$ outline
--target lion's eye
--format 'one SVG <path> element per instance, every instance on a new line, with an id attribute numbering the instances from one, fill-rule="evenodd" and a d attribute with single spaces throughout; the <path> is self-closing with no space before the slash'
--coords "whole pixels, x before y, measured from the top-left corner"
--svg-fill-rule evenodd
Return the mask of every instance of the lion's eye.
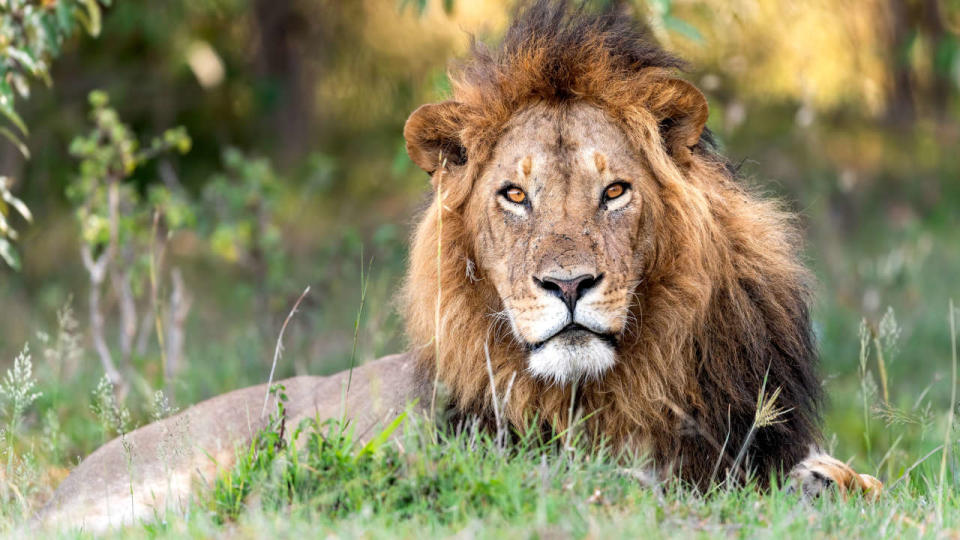
<path id="1" fill-rule="evenodd" d="M 617 198 L 623 195 L 628 187 L 625 183 L 621 182 L 617 182 L 610 185 L 605 189 L 604 196 L 604 201 L 609 201 Z"/>
<path id="2" fill-rule="evenodd" d="M 526 200 L 527 197 L 525 193 L 521 188 L 517 187 L 509 187 L 502 192 L 503 196 L 507 198 L 510 201 L 517 204 L 523 204 Z"/>

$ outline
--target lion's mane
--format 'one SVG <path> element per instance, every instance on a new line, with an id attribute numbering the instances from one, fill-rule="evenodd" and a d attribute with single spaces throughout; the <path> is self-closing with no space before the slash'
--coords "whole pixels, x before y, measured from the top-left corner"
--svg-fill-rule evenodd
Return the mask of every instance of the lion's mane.
<path id="1" fill-rule="evenodd" d="M 799 258 L 800 242 L 790 214 L 739 186 L 726 160 L 715 153 L 707 130 L 686 154 L 674 150 L 684 128 L 656 114 L 682 98 L 665 83 L 683 63 L 662 50 L 630 17 L 619 11 L 597 13 L 562 2 L 539 1 L 518 13 L 501 46 L 492 51 L 477 43 L 468 59 L 451 69 L 452 100 L 462 105 L 437 128 L 439 138 L 448 129 L 456 142 L 445 146 L 445 157 L 454 167 L 438 167 L 431 181 L 442 197 L 425 210 L 415 231 L 402 301 L 407 332 L 425 377 L 441 381 L 448 389 L 457 412 L 489 419 L 493 415 L 488 358 L 500 398 L 516 373 L 504 414 L 516 428 L 534 421 L 557 431 L 568 427 L 572 389 L 542 382 L 525 373 L 526 354 L 495 315 L 504 308 L 494 288 L 472 264 L 477 260 L 474 231 L 483 224 L 469 222 L 464 211 L 474 184 L 509 118 L 531 102 L 566 103 L 582 100 L 600 106 L 619 123 L 639 154 L 644 156 L 659 185 L 658 199 L 649 202 L 655 231 L 654 246 L 631 307 L 634 321 L 619 346 L 616 365 L 599 380 L 581 382 L 572 396 L 589 435 L 619 448 L 648 450 L 660 467 L 671 467 L 685 479 L 702 487 L 731 467 L 741 448 L 748 448 L 740 470 L 750 468 L 760 483 L 800 461 L 819 437 L 820 386 L 809 312 L 809 276 Z M 782 413 L 775 424 L 751 431 L 762 387 L 768 396 L 780 388 L 776 406 Z"/>

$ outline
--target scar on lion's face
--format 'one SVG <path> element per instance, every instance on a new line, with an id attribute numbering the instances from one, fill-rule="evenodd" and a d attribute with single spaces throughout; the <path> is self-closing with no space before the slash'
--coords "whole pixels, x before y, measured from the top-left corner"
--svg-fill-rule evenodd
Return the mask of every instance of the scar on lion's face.
<path id="1" fill-rule="evenodd" d="M 477 231 L 481 267 L 491 279 L 501 299 L 515 339 L 529 351 L 528 371 L 541 378 L 564 382 L 584 376 L 599 377 L 616 363 L 616 349 L 630 325 L 630 305 L 646 251 L 641 237 L 645 232 L 644 203 L 654 184 L 641 158 L 634 152 L 620 127 L 601 109 L 583 102 L 562 107 L 535 105 L 515 115 L 495 147 L 492 158 L 474 188 L 468 208 L 490 226 Z"/>

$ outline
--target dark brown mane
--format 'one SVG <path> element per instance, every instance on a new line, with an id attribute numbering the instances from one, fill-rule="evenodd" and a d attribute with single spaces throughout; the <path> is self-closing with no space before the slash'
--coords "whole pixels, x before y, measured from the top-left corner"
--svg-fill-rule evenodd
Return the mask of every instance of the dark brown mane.
<path id="1" fill-rule="evenodd" d="M 497 53 L 491 55 L 478 46 L 474 48 L 472 60 L 466 66 L 463 79 L 476 86 L 489 78 L 496 65 L 508 71 L 519 67 L 512 61 L 530 55 L 543 59 L 543 63 L 533 68 L 542 85 L 525 89 L 532 95 L 538 95 L 544 99 L 570 99 L 584 90 L 584 81 L 597 75 L 593 71 L 598 63 L 610 71 L 608 77 L 621 79 L 648 68 L 683 68 L 684 62 L 662 49 L 651 36 L 649 29 L 630 16 L 625 9 L 611 9 L 591 14 L 586 3 L 574 8 L 568 2 L 540 1 L 518 11 Z"/>
<path id="2" fill-rule="evenodd" d="M 536 417 L 550 429 L 566 428 L 572 389 L 548 385 L 525 374 L 525 354 L 514 341 L 497 333 L 493 314 L 503 308 L 489 281 L 465 268 L 477 259 L 472 233 L 481 225 L 466 219 L 463 210 L 472 188 L 511 116 L 533 102 L 561 105 L 582 100 L 602 108 L 624 131 L 636 151 L 645 158 L 658 183 L 658 196 L 649 203 L 656 230 L 654 252 L 637 289 L 633 314 L 639 323 L 618 351 L 618 364 L 600 380 L 582 383 L 575 401 L 590 418 L 585 424 L 588 432 L 617 446 L 647 448 L 662 467 L 677 467 L 682 477 L 701 486 L 708 484 L 718 463 L 721 477 L 743 445 L 748 443 L 747 462 L 763 484 L 773 472 L 792 468 L 818 439 L 820 387 L 809 310 L 808 274 L 798 258 L 800 242 L 791 217 L 774 202 L 759 199 L 735 182 L 723 158 L 713 155 L 705 129 L 706 105 L 698 91 L 675 77 L 682 62 L 664 51 L 622 10 L 593 11 L 566 1 L 538 1 L 518 12 L 501 46 L 492 50 L 476 44 L 470 57 L 451 70 L 453 97 L 442 111 L 411 120 L 405 133 L 412 158 L 433 174 L 433 183 L 443 199 L 424 212 L 414 238 L 403 301 L 408 334 L 428 378 L 438 377 L 451 391 L 455 408 L 463 414 L 492 415 L 485 343 L 499 396 L 517 374 L 505 415 L 518 427 Z M 779 387 L 780 422 L 757 430 L 754 439 L 747 441 L 759 394 L 765 383 L 768 395 Z M 439 148 L 438 155 L 416 154 L 421 147 Z"/>

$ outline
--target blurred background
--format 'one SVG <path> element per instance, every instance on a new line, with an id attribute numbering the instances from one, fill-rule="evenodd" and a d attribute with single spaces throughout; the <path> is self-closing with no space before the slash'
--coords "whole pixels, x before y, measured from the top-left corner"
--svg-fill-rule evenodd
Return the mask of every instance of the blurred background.
<path id="1" fill-rule="evenodd" d="M 312 287 L 289 326 L 277 375 L 325 374 L 405 347 L 393 297 L 404 269 L 410 225 L 429 196 L 427 178 L 406 157 L 401 126 L 416 106 L 446 97 L 445 66 L 468 49 L 470 36 L 495 42 L 507 23 L 511 2 L 463 0 L 117 0 L 104 8 L 98 37 L 79 32 L 66 40 L 49 70 L 52 85 L 34 84 L 29 99 L 18 99 L 16 109 L 28 129 L 28 160 L 12 141 L 0 138 L 0 175 L 13 179 L 11 191 L 32 210 L 32 225 L 10 212 L 7 220 L 21 233 L 15 245 L 20 270 L 0 263 L 0 368 L 5 369 L 29 342 L 41 397 L 54 418 L 27 417 L 27 423 L 63 426 L 63 457 L 85 454 L 104 440 L 87 405 L 109 358 L 135 423 L 149 420 L 154 389 L 163 389 L 175 408 L 218 393 L 267 380 L 279 327 L 306 285 Z M 948 298 L 960 299 L 960 6 L 957 0 L 655 0 L 627 2 L 666 47 L 690 61 L 687 77 L 707 94 L 711 108 L 710 124 L 724 153 L 741 166 L 743 181 L 781 199 L 799 213 L 808 242 L 805 257 L 819 279 L 815 317 L 828 396 L 827 434 L 842 460 L 852 457 L 875 468 L 907 465 L 942 440 L 941 420 L 949 406 L 950 344 Z M 98 283 L 95 268 L 111 242 L 115 247 L 107 270 Z M 117 229 L 110 225 L 110 185 L 117 187 Z M 141 151 L 123 158 L 136 139 Z"/>

